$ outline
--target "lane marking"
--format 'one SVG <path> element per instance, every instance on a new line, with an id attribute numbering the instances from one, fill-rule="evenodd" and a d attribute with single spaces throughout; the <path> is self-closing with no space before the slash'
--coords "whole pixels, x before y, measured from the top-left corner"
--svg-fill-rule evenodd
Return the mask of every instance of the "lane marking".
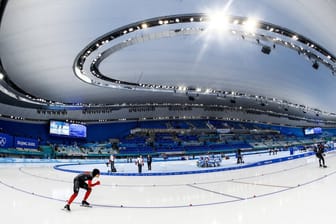
<path id="1" fill-rule="evenodd" d="M 239 181 L 231 180 L 233 181 L 229 181 L 233 183 L 244 184 L 248 185 L 263 186 L 269 187 L 284 188 L 288 189 L 295 188 L 291 186 L 287 186 L 275 185 L 269 184 L 255 183 L 247 182 Z"/>
<path id="2" fill-rule="evenodd" d="M 217 194 L 228 197 L 240 200 L 245 200 L 245 198 L 240 197 L 232 195 L 219 192 L 215 191 L 200 187 L 193 185 L 188 184 L 185 186 L 187 186 L 200 190 L 212 193 Z"/>

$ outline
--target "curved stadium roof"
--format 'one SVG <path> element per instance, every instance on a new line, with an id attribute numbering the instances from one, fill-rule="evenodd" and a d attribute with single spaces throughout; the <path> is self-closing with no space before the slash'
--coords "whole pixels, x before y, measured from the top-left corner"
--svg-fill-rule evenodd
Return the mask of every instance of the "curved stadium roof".
<path id="1" fill-rule="evenodd" d="M 154 104 L 184 105 L 185 104 L 239 106 L 246 108 L 257 108 L 262 105 L 263 110 L 287 113 L 283 108 L 294 107 L 298 116 L 307 116 L 303 111 L 324 112 L 333 120 L 336 110 L 336 106 L 333 101 L 336 94 L 335 81 L 336 30 L 334 28 L 336 3 L 332 1 L 292 1 L 288 0 L 228 1 L 209 0 L 197 1 L 186 0 L 166 1 L 149 0 L 143 1 L 114 1 L 102 0 L 97 3 L 90 1 L 74 1 L 70 0 L 48 1 L 26 0 L 1 1 L 2 14 L 0 31 L 1 87 L 1 103 L 5 105 L 16 105 L 28 108 L 69 108 L 74 105 L 79 105 L 85 108 L 92 106 Z"/>

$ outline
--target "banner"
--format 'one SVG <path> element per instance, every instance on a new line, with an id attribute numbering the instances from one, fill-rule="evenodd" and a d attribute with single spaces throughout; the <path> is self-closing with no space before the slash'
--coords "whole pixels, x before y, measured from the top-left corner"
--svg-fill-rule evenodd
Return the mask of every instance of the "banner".
<path id="1" fill-rule="evenodd" d="M 0 134 L 0 148 L 12 148 L 13 146 L 13 136 L 7 134 L 1 133 Z"/>
<path id="2" fill-rule="evenodd" d="M 15 148 L 23 148 L 38 149 L 38 140 L 36 139 L 27 138 L 19 137 L 15 137 L 14 144 Z"/>

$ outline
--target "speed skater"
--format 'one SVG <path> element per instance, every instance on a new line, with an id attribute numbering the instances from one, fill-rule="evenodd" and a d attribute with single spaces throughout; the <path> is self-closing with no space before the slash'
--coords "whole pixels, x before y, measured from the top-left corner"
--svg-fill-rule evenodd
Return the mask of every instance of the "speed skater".
<path id="1" fill-rule="evenodd" d="M 99 169 L 93 169 L 92 172 L 85 172 L 78 175 L 74 178 L 74 182 L 73 189 L 74 192 L 68 200 L 66 205 L 64 207 L 65 210 L 70 211 L 71 211 L 70 206 L 71 204 L 77 196 L 80 188 L 86 189 L 86 192 L 82 201 L 82 206 L 90 206 L 90 204 L 86 201 L 88 198 L 92 190 L 92 186 L 93 187 L 97 185 L 100 185 L 100 181 L 98 181 L 94 183 L 92 183 L 93 178 L 97 177 L 97 179 L 100 175 L 100 173 Z M 87 180 L 87 184 L 86 182 Z"/>

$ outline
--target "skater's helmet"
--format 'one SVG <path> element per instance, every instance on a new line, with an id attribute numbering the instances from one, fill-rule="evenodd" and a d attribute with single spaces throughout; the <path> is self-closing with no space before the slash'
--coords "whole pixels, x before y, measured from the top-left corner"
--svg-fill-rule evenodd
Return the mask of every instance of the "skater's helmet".
<path id="1" fill-rule="evenodd" d="M 95 169 L 97 168 L 93 169 L 92 174 L 93 177 L 97 176 L 95 175 L 100 175 L 100 173 L 99 169 Z"/>

